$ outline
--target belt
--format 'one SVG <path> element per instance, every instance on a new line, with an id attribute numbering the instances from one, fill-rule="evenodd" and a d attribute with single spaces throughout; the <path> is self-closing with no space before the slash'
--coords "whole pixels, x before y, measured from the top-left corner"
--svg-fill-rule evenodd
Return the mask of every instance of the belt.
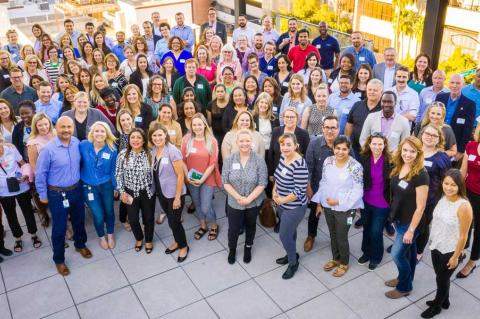
<path id="1" fill-rule="evenodd" d="M 74 185 L 66 187 L 60 187 L 49 185 L 48 188 L 49 190 L 57 192 L 66 192 L 74 190 L 79 184 L 78 182 L 74 184 Z"/>

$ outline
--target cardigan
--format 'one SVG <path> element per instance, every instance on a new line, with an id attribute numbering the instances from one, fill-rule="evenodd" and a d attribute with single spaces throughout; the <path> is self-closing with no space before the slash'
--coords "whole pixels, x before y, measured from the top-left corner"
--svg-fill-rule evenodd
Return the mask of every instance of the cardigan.
<path id="1" fill-rule="evenodd" d="M 88 135 L 89 130 L 90 128 L 95 122 L 100 121 L 104 122 L 108 124 L 113 134 L 117 133 L 115 128 L 107 117 L 100 111 L 96 109 L 90 108 L 89 109 L 88 107 L 86 120 L 87 122 L 86 134 Z M 75 124 L 75 110 L 72 109 L 62 114 L 62 116 L 67 116 L 71 118 L 74 122 Z M 74 131 L 73 136 L 77 137 L 77 129 L 75 125 L 74 126 Z"/>

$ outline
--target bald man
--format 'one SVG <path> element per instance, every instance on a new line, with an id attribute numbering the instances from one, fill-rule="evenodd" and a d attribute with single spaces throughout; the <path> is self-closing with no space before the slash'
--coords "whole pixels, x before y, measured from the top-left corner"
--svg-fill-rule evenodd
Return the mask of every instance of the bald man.
<path id="1" fill-rule="evenodd" d="M 422 121 L 425 112 L 430 104 L 435 101 L 436 97 L 439 93 L 444 93 L 449 91 L 445 86 L 444 83 L 446 79 L 446 73 L 442 70 L 437 70 L 432 74 L 432 79 L 433 85 L 425 88 L 421 91 L 419 95 L 420 101 L 420 107 L 416 119 L 415 123 L 419 123 Z"/>
<path id="2" fill-rule="evenodd" d="M 85 245 L 87 238 L 85 227 L 85 214 L 83 196 L 80 180 L 80 163 L 79 140 L 72 136 L 74 131 L 74 121 L 65 115 L 58 119 L 56 126 L 57 136 L 44 146 L 37 160 L 35 176 L 35 183 L 41 201 L 49 206 L 52 216 L 52 235 L 53 259 L 60 274 L 66 277 L 70 272 L 65 263 L 64 246 L 68 215 L 70 215 L 74 234 L 74 243 L 76 250 L 85 258 L 93 257 L 90 251 Z"/>

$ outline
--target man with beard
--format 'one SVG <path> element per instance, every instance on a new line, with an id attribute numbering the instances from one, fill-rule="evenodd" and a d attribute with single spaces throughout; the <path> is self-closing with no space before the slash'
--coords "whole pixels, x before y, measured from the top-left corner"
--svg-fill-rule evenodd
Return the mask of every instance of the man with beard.
<path id="1" fill-rule="evenodd" d="M 257 55 L 258 59 L 261 59 L 264 55 L 263 49 L 264 41 L 262 33 L 257 33 L 254 35 L 253 42 L 253 46 L 247 49 L 244 56 L 247 57 L 252 53 L 254 53 Z M 244 58 L 242 62 L 242 68 L 244 73 L 247 72 L 248 68 L 248 62 L 246 58 Z"/>
<path id="2" fill-rule="evenodd" d="M 351 78 L 347 75 L 341 75 L 339 81 L 339 91 L 335 92 L 330 95 L 328 99 L 328 106 L 335 109 L 337 113 L 339 120 L 340 134 L 343 135 L 347 121 L 348 116 L 354 104 L 360 100 L 352 91 L 352 82 Z"/>
<path id="3" fill-rule="evenodd" d="M 236 47 L 237 40 L 240 35 L 244 35 L 247 37 L 249 45 L 252 43 L 253 38 L 255 34 L 255 31 L 247 26 L 248 20 L 247 21 L 247 16 L 245 14 L 241 14 L 238 18 L 238 28 L 234 29 L 232 37 L 233 39 L 233 46 Z"/>
<path id="4" fill-rule="evenodd" d="M 227 36 L 226 25 L 219 21 L 218 22 L 216 10 L 213 6 L 208 9 L 208 21 L 202 24 L 201 26 L 201 30 L 200 34 L 203 34 L 204 30 L 208 27 L 210 27 L 216 35 L 217 35 L 222 39 L 222 43 L 225 44 L 227 43 Z"/>
<path id="5" fill-rule="evenodd" d="M 280 35 L 280 36 L 276 42 L 278 52 L 284 54 L 288 54 L 290 48 L 294 46 L 299 44 L 299 42 L 297 30 L 297 19 L 293 17 L 288 19 L 288 31 Z"/>
<path id="6" fill-rule="evenodd" d="M 409 71 L 407 67 L 401 66 L 396 70 L 395 75 L 395 80 L 396 84 L 391 90 L 396 94 L 397 98 L 397 103 L 395 108 L 395 112 L 403 116 L 408 119 L 411 123 L 415 121 L 419 109 L 420 103 L 418 93 L 407 85 L 409 78 Z"/>
<path id="7" fill-rule="evenodd" d="M 328 26 L 326 21 L 321 21 L 318 26 L 320 35 L 312 41 L 312 45 L 313 45 L 318 49 L 321 56 L 321 67 L 325 72 L 328 78 L 331 72 L 338 67 L 340 56 L 340 49 L 339 42 L 335 38 L 328 34 Z"/>
<path id="8" fill-rule="evenodd" d="M 374 53 L 370 50 L 364 47 L 364 41 L 362 33 L 357 31 L 351 34 L 351 38 L 352 46 L 346 48 L 343 52 L 343 54 L 348 53 L 352 54 L 355 58 L 355 64 L 354 69 L 357 70 L 361 64 L 369 64 L 372 69 L 376 63 L 376 59 Z"/>
<path id="9" fill-rule="evenodd" d="M 296 73 L 304 67 L 307 56 L 309 53 L 314 52 L 320 62 L 321 59 L 320 54 L 316 47 L 309 43 L 309 31 L 306 29 L 302 29 L 298 31 L 298 38 L 299 44 L 292 47 L 291 48 L 288 53 L 288 57 L 292 63 L 292 70 Z"/>

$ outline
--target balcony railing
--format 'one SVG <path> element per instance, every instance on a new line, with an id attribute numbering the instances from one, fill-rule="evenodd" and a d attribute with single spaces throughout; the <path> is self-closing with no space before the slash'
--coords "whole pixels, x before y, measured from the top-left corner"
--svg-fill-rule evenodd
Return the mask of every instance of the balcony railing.
<path id="1" fill-rule="evenodd" d="M 450 0 L 450 6 L 460 8 L 467 10 L 480 12 L 480 0 Z"/>

